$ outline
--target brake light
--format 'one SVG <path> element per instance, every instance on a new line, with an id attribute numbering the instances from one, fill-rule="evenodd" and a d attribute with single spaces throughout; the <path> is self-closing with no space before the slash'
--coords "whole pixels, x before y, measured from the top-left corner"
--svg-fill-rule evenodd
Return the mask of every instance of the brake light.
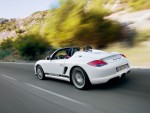
<path id="1" fill-rule="evenodd" d="M 107 65 L 107 63 L 101 60 L 95 60 L 88 63 L 88 64 L 95 67 L 100 67 L 106 65 Z"/>
<path id="2" fill-rule="evenodd" d="M 125 58 L 127 57 L 123 54 L 120 54 Z"/>

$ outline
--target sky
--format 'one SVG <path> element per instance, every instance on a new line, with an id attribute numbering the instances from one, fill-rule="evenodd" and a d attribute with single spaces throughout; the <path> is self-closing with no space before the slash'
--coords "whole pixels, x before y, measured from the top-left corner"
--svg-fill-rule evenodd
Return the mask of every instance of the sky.
<path id="1" fill-rule="evenodd" d="M 9 18 L 7 19 L 14 18 L 24 18 L 30 15 L 35 12 L 40 11 L 47 10 L 51 8 L 58 7 L 59 5 L 59 4 L 58 0 L 0 0 L 0 18 Z"/>

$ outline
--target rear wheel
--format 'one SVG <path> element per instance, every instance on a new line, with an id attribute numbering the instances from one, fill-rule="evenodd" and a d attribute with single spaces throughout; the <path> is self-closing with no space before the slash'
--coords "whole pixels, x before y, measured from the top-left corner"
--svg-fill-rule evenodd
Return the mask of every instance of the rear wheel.
<path id="1" fill-rule="evenodd" d="M 72 82 L 77 89 L 85 89 L 89 88 L 90 84 L 89 80 L 87 75 L 83 69 L 79 67 L 75 67 L 72 71 L 71 78 Z"/>
<path id="2" fill-rule="evenodd" d="M 45 75 L 43 70 L 42 67 L 38 65 L 36 68 L 37 77 L 41 80 L 44 80 L 45 79 Z"/>

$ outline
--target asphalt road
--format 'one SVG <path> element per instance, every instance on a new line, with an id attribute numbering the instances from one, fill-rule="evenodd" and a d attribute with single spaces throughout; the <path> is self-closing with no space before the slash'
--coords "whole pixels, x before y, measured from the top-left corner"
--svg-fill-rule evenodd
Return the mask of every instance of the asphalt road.
<path id="1" fill-rule="evenodd" d="M 78 90 L 72 85 L 68 82 L 51 79 L 49 79 L 42 81 L 37 78 L 34 74 L 33 68 L 34 64 L 22 63 L 0 63 L 0 113 L 150 113 L 150 68 L 145 69 L 141 68 L 135 68 L 131 69 L 131 73 L 125 78 L 121 80 L 116 79 L 108 83 L 94 86 L 89 90 L 84 91 Z"/>

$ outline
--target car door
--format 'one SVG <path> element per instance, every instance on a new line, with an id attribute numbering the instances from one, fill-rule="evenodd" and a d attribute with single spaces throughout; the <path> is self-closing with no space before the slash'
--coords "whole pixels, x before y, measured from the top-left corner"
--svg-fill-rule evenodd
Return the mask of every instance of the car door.
<path id="1" fill-rule="evenodd" d="M 45 73 L 52 74 L 63 74 L 64 67 L 65 59 L 60 59 L 56 60 L 48 60 L 45 64 Z"/>
<path id="2" fill-rule="evenodd" d="M 64 48 L 66 49 L 62 49 L 57 51 L 51 56 L 50 60 L 47 60 L 45 64 L 45 73 L 47 73 L 51 75 L 62 75 L 64 71 L 64 66 L 67 59 L 66 59 L 68 48 Z"/>

